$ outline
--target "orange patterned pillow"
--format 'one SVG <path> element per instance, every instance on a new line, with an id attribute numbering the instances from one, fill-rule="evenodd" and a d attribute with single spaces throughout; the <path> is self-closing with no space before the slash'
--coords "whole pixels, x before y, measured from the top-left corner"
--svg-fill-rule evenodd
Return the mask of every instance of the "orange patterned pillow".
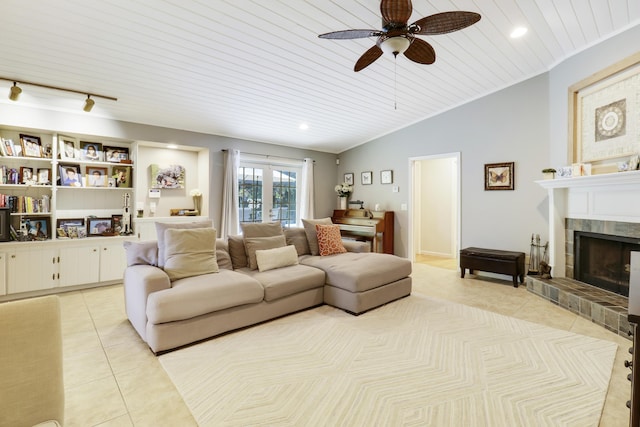
<path id="1" fill-rule="evenodd" d="M 342 239 L 341 237 L 339 225 L 323 225 L 317 224 L 316 227 L 317 239 L 318 237 L 319 255 L 324 256 L 342 253 L 346 253 L 347 251 L 342 243 Z"/>

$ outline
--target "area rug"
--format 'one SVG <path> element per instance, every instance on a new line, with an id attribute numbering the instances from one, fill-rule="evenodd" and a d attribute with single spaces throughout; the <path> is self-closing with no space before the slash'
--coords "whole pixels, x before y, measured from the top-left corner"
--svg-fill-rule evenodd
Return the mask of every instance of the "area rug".
<path id="1" fill-rule="evenodd" d="M 459 304 L 413 294 L 408 297 L 356 317 L 329 306 L 323 306 L 223 336 L 160 356 L 160 361 L 197 421 L 202 426 L 485 426 L 598 426 L 617 348 L 614 343 L 551 328 Z"/>

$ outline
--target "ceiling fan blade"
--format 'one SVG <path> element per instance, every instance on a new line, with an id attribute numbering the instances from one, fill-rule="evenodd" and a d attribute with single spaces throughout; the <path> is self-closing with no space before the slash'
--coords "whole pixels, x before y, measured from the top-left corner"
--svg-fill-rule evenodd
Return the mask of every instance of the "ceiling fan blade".
<path id="1" fill-rule="evenodd" d="M 433 35 L 444 34 L 460 30 L 476 23 L 481 19 L 481 15 L 474 12 L 458 11 L 452 11 L 435 14 L 421 19 L 410 25 L 409 30 L 412 34 L 423 35 Z"/>
<path id="2" fill-rule="evenodd" d="M 379 31 L 375 30 L 350 29 L 352 30 L 347 30 L 332 32 L 318 35 L 319 38 L 332 39 L 353 39 L 373 37 L 377 37 L 383 34 Z"/>
<path id="3" fill-rule="evenodd" d="M 421 39 L 415 38 L 409 47 L 404 53 L 405 56 L 412 61 L 422 64 L 431 64 L 435 62 L 436 56 L 435 52 L 432 46 L 427 42 Z"/>
<path id="4" fill-rule="evenodd" d="M 354 71 L 357 72 L 365 68 L 379 58 L 384 52 L 376 45 L 375 45 L 368 50 L 359 58 L 354 67 Z"/>
<path id="5" fill-rule="evenodd" d="M 412 5 L 411 0 L 381 0 L 380 8 L 383 20 L 383 26 L 386 27 L 389 23 L 393 27 L 402 26 L 406 25 L 412 13 Z"/>

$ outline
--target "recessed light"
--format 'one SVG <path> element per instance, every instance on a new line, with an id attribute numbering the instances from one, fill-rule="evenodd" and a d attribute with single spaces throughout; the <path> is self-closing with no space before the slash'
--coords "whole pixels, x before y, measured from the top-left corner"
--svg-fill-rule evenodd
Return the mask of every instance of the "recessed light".
<path id="1" fill-rule="evenodd" d="M 172 149 L 177 149 L 178 147 L 177 145 L 173 144 L 169 144 L 168 143 L 167 148 Z"/>
<path id="2" fill-rule="evenodd" d="M 517 27 L 511 32 L 510 37 L 513 38 L 517 38 L 521 37 L 525 34 L 527 33 L 528 29 L 525 27 L 519 26 L 521 27 Z"/>
<path id="3" fill-rule="evenodd" d="M 307 130 L 309 127 L 307 123 L 302 123 L 299 125 L 299 129 L 302 130 Z"/>

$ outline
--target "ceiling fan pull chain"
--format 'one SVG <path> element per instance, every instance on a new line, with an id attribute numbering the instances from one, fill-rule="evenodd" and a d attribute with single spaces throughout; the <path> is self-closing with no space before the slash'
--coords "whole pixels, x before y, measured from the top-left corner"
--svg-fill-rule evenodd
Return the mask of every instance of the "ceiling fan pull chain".
<path id="1" fill-rule="evenodd" d="M 394 110 L 397 110 L 397 56 L 398 55 L 394 56 Z"/>

